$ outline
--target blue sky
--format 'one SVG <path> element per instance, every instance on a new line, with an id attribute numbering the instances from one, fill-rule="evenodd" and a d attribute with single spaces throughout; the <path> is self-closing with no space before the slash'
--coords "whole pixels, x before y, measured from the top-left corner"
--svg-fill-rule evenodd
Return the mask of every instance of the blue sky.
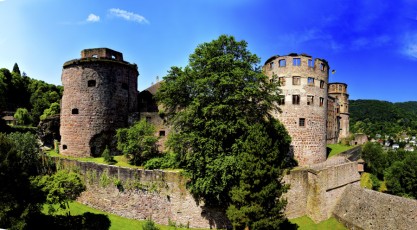
<path id="1" fill-rule="evenodd" d="M 156 81 L 156 77 L 162 78 L 172 66 L 186 66 L 189 56 L 198 44 L 216 39 L 221 34 L 233 35 L 237 40 L 246 40 L 251 52 L 257 54 L 263 62 L 273 55 L 285 55 L 291 53 L 305 53 L 328 60 L 331 68 L 337 71 L 329 77 L 331 82 L 347 82 L 351 99 L 376 99 L 397 102 L 417 100 L 417 0 L 378 1 L 374 0 L 325 0 L 305 1 L 283 0 L 186 0 L 165 1 L 145 0 L 58 0 L 0 0 L 0 66 L 11 70 L 15 62 L 31 77 L 55 84 L 61 84 L 62 65 L 66 61 L 80 57 L 80 50 L 87 48 L 107 47 L 122 52 L 126 61 L 138 64 L 140 74 L 139 79 L 139 90 L 145 89 Z"/>

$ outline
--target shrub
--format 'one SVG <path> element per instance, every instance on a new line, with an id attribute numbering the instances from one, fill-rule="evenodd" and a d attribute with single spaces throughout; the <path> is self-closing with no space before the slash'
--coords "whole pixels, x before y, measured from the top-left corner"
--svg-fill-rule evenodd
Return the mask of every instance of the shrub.
<path id="1" fill-rule="evenodd" d="M 179 167 L 178 162 L 176 158 L 177 157 L 175 154 L 171 153 L 168 153 L 163 156 L 164 157 L 153 158 L 147 161 L 144 166 L 145 169 L 160 169 L 173 168 L 177 168 Z"/>
<path id="2" fill-rule="evenodd" d="M 114 158 L 111 154 L 109 149 L 107 145 L 104 151 L 103 150 L 102 157 L 103 157 L 105 162 L 109 164 L 114 164 L 117 162 L 114 159 Z"/>
<path id="3" fill-rule="evenodd" d="M 155 222 L 150 219 L 149 219 L 143 224 L 142 225 L 142 229 L 145 230 L 160 230 L 160 228 L 156 226 Z"/>

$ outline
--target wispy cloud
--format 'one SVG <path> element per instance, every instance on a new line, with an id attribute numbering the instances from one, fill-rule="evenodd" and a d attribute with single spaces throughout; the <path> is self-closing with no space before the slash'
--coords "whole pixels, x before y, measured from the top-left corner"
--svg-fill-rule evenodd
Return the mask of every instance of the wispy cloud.
<path id="1" fill-rule="evenodd" d="M 86 20 L 88 22 L 98 22 L 100 21 L 100 17 L 92 13 L 90 14 L 89 14 Z"/>
<path id="2" fill-rule="evenodd" d="M 116 8 L 111 8 L 113 9 L 109 9 L 109 14 L 113 16 L 122 18 L 123 19 L 128 21 L 132 21 L 141 24 L 149 24 L 149 22 L 144 16 L 123 10 Z"/>
<path id="3" fill-rule="evenodd" d="M 415 34 L 406 34 L 404 37 L 403 41 L 404 43 L 402 53 L 410 58 L 417 60 L 417 33 L 413 33 Z"/>

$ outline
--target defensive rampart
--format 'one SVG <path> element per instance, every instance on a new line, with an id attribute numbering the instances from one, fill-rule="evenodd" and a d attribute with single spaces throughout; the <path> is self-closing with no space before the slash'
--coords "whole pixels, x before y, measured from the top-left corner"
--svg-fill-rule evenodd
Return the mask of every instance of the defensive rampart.
<path id="1" fill-rule="evenodd" d="M 346 225 L 350 229 L 382 229 L 386 230 L 409 229 L 416 229 L 417 225 L 417 202 L 416 200 L 395 196 L 374 191 L 362 188 L 358 186 L 348 186 L 343 193 L 339 202 L 334 209 L 333 214 L 338 220 Z"/>

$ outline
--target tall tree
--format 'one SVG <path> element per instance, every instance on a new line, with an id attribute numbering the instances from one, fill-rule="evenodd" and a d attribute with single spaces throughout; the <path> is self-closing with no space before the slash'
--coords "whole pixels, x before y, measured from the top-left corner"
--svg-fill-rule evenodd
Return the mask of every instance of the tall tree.
<path id="1" fill-rule="evenodd" d="M 188 65 L 184 68 L 172 67 L 161 86 L 156 96 L 165 108 L 168 120 L 173 126 L 173 132 L 168 141 L 168 146 L 178 155 L 181 165 L 190 176 L 189 189 L 199 199 L 204 200 L 206 205 L 220 205 L 228 207 L 227 214 L 235 228 L 278 229 L 285 218 L 281 213 L 285 203 L 279 196 L 288 189 L 281 183 L 282 171 L 289 148 L 290 139 L 284 127 L 270 115 L 270 111 L 279 110 L 277 106 L 280 91 L 278 81 L 270 80 L 262 73 L 259 65 L 260 59 L 255 55 L 249 52 L 245 41 L 237 41 L 231 36 L 222 35 L 217 40 L 199 45 L 190 56 Z"/>
<path id="2" fill-rule="evenodd" d="M 21 73 L 19 67 L 17 63 L 15 63 L 13 67 L 13 68 L 12 72 L 18 74 L 20 77 L 21 75 Z"/>

